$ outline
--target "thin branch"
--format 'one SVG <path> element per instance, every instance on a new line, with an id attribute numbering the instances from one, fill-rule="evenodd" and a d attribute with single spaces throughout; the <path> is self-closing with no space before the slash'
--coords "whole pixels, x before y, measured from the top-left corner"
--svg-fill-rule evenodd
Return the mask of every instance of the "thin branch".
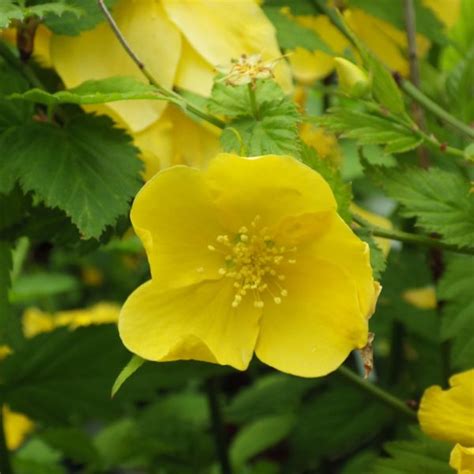
<path id="1" fill-rule="evenodd" d="M 180 107 L 185 111 L 188 111 L 212 124 L 217 127 L 223 129 L 227 125 L 222 120 L 201 110 L 188 102 L 180 95 L 161 86 L 156 80 L 138 56 L 133 50 L 122 33 L 103 0 L 97 0 L 98 4 L 111 28 L 121 45 L 129 56 L 148 80 L 150 84 L 157 88 L 160 93 L 168 100 L 174 103 Z"/>
<path id="2" fill-rule="evenodd" d="M 352 217 L 355 222 L 369 231 L 373 236 L 418 245 L 426 246 L 426 247 L 443 249 L 461 254 L 470 255 L 474 255 L 474 248 L 461 248 L 455 245 L 448 244 L 440 240 L 429 237 L 397 230 L 389 230 L 374 226 L 360 216 L 353 214 Z"/>
<path id="3" fill-rule="evenodd" d="M 417 415 L 415 411 L 409 407 L 406 403 L 390 393 L 372 383 L 361 377 L 351 370 L 344 366 L 340 366 L 337 370 L 337 372 L 353 384 L 366 392 L 376 399 L 414 421 L 417 421 Z"/>

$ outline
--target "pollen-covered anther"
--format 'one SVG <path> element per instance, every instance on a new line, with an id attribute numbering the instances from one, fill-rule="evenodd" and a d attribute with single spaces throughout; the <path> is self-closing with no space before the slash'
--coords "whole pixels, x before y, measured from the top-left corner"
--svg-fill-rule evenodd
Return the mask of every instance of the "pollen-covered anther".
<path id="1" fill-rule="evenodd" d="M 285 263 L 296 263 L 295 259 L 291 258 L 287 255 L 296 251 L 296 247 L 289 248 L 279 245 L 273 240 L 271 233 L 267 227 L 260 228 L 260 216 L 256 216 L 249 226 L 241 226 L 234 235 L 220 235 L 216 237 L 217 246 L 209 245 L 208 250 L 222 254 L 224 265 L 218 269 L 218 274 L 234 280 L 233 287 L 235 291 L 231 305 L 234 309 L 240 305 L 244 297 L 248 294 L 253 297 L 253 305 L 257 308 L 263 308 L 265 304 L 264 299 L 267 294 L 275 304 L 282 304 L 282 298 L 289 293 L 279 284 L 286 279 L 281 270 L 281 265 Z"/>

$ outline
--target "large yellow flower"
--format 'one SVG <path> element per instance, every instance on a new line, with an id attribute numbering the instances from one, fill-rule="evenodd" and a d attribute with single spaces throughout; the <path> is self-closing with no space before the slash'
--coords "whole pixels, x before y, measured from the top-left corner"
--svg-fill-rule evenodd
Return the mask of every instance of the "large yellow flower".
<path id="1" fill-rule="evenodd" d="M 320 376 L 336 369 L 353 349 L 364 347 L 368 337 L 368 317 L 373 313 L 376 295 L 367 245 L 358 239 L 337 214 L 335 199 L 328 185 L 319 174 L 290 157 L 272 155 L 250 158 L 220 153 L 204 171 L 182 166 L 176 166 L 160 172 L 141 189 L 133 204 L 131 218 L 135 230 L 144 243 L 151 269 L 152 279 L 137 289 L 124 304 L 119 319 L 119 331 L 124 344 L 133 352 L 146 359 L 157 361 L 192 359 L 230 365 L 242 371 L 248 366 L 254 351 L 260 360 L 282 371 L 306 377 Z"/>
<path id="2" fill-rule="evenodd" d="M 114 16 L 122 32 L 133 49 L 146 65 L 151 73 L 164 88 L 171 89 L 174 85 L 207 97 L 210 93 L 216 66 L 230 64 L 231 59 L 247 54 L 260 53 L 264 60 L 271 60 L 280 56 L 274 27 L 254 0 L 119 0 L 114 9 Z M 158 168 L 183 161 L 195 165 L 195 160 L 204 161 L 215 155 L 218 144 L 218 130 L 200 127 L 178 109 L 169 111 L 170 107 L 163 101 L 121 101 L 90 109 L 108 113 L 134 135 L 138 146 L 142 149 L 147 167 L 146 178 L 150 177 Z M 144 81 L 143 76 L 116 39 L 108 24 L 102 23 L 93 30 L 85 32 L 76 37 L 53 36 L 51 43 L 51 57 L 54 66 L 68 88 L 73 87 L 89 79 L 101 79 L 113 76 L 132 76 Z M 288 65 L 283 61 L 279 61 L 275 68 L 276 79 L 286 91 L 291 91 L 291 80 Z M 188 133 L 192 143 L 196 142 L 194 129 L 198 128 L 203 141 L 193 155 L 189 154 Z"/>
<path id="3" fill-rule="evenodd" d="M 425 391 L 422 398 L 418 414 L 421 427 L 425 433 L 434 438 L 448 441 L 456 444 L 452 451 L 450 463 L 453 468 L 457 469 L 459 474 L 472 474 L 474 470 L 474 368 L 451 377 L 449 382 L 451 387 L 447 390 L 443 390 L 438 386 L 432 386 Z"/>
<path id="4" fill-rule="evenodd" d="M 344 18 L 354 32 L 373 52 L 380 59 L 392 70 L 396 71 L 405 76 L 409 74 L 406 33 L 398 29 L 388 22 L 373 16 L 358 8 L 349 8 L 344 11 Z M 295 18 L 302 25 L 316 32 L 333 50 L 335 56 L 319 51 L 310 51 L 298 47 L 289 57 L 295 77 L 301 82 L 310 83 L 315 80 L 323 78 L 333 71 L 335 66 L 334 57 L 350 51 L 353 56 L 357 58 L 357 54 L 348 41 L 332 24 L 326 16 L 322 15 L 315 16 L 307 15 Z M 423 0 L 424 5 L 431 9 L 445 25 L 452 26 L 459 14 L 460 6 L 460 0 Z M 416 38 L 418 55 L 424 56 L 429 49 L 430 41 L 422 35 L 417 33 Z"/>

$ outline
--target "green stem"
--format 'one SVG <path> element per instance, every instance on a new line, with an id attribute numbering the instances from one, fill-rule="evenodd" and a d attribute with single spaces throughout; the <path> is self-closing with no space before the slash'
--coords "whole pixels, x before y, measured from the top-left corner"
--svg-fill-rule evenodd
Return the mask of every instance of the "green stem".
<path id="1" fill-rule="evenodd" d="M 398 230 L 390 230 L 371 225 L 364 219 L 357 215 L 353 215 L 353 220 L 360 225 L 364 227 L 371 232 L 373 236 L 384 238 L 417 245 L 420 245 L 432 248 L 438 248 L 462 254 L 470 255 L 474 255 L 474 248 L 461 248 L 455 245 L 448 244 L 440 240 L 416 234 L 413 234 Z"/>
<path id="2" fill-rule="evenodd" d="M 125 51 L 137 66 L 150 83 L 152 85 L 168 100 L 186 111 L 186 110 L 203 119 L 217 127 L 223 129 L 227 125 L 223 121 L 216 117 L 205 112 L 186 101 L 183 97 L 173 91 L 168 90 L 160 85 L 149 71 L 146 66 L 132 49 L 123 35 L 121 31 L 104 2 L 104 0 L 98 0 L 98 4 L 113 32 Z"/>
<path id="3" fill-rule="evenodd" d="M 210 378 L 206 383 L 206 389 L 208 398 L 208 402 L 211 416 L 212 428 L 215 444 L 217 456 L 219 460 L 221 470 L 221 474 L 232 474 L 232 470 L 229 459 L 226 439 L 226 435 L 218 397 L 218 391 L 217 380 L 214 378 Z"/>
<path id="4" fill-rule="evenodd" d="M 3 412 L 3 405 L 4 404 L 0 403 L 0 474 L 12 474 L 13 472 L 11 466 L 9 452 L 7 445 L 5 433 L 4 421 Z"/>
<path id="5" fill-rule="evenodd" d="M 256 120 L 260 120 L 258 107 L 254 85 L 250 82 L 248 85 L 248 90 L 250 102 L 252 113 Z"/>
<path id="6" fill-rule="evenodd" d="M 340 366 L 337 370 L 337 372 L 353 384 L 388 406 L 414 421 L 418 420 L 416 412 L 407 406 L 406 403 L 390 393 L 361 377 L 351 370 L 344 366 Z"/>
<path id="7" fill-rule="evenodd" d="M 406 79 L 402 79 L 399 83 L 402 90 L 409 96 L 433 114 L 459 131 L 465 134 L 468 138 L 474 139 L 474 129 L 465 124 L 450 114 L 444 109 L 433 101 L 420 90 L 416 86 Z"/>

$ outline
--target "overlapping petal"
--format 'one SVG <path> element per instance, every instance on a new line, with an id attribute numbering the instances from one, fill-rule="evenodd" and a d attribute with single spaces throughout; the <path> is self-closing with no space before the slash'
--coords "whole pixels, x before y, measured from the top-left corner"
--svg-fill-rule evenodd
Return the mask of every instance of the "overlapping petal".
<path id="1" fill-rule="evenodd" d="M 138 1 L 120 0 L 114 8 L 114 18 L 132 48 L 146 65 L 150 72 L 162 86 L 168 89 L 172 87 L 177 70 L 181 49 L 181 39 L 180 32 L 169 20 L 160 3 L 153 0 L 144 0 Z M 120 44 L 108 24 L 102 23 L 93 30 L 81 33 L 78 37 L 54 36 L 51 41 L 51 58 L 54 65 L 68 89 L 90 79 L 102 79 L 114 76 L 131 76 L 143 81 L 145 80 L 141 72 L 129 57 Z M 149 126 L 158 119 L 166 106 L 166 101 L 121 101 L 107 104 L 134 133 Z"/>
<path id="2" fill-rule="evenodd" d="M 208 246 L 215 242 L 216 237 L 225 232 L 219 222 L 217 210 L 214 205 L 210 191 L 200 171 L 186 166 L 178 166 L 161 171 L 143 187 L 136 197 L 131 213 L 131 219 L 135 230 L 143 242 L 148 256 L 153 280 L 164 288 L 174 288 L 193 284 L 202 280 L 216 278 L 221 262 L 219 255 L 208 250 Z"/>
<path id="3" fill-rule="evenodd" d="M 449 379 L 451 388 L 444 390 L 438 386 L 432 386 L 425 391 L 422 398 L 418 414 L 421 427 L 425 433 L 434 438 L 462 444 L 467 447 L 474 447 L 474 369 L 457 374 Z"/>
<path id="4" fill-rule="evenodd" d="M 265 307 L 261 323 L 261 328 L 256 347 L 256 355 L 262 361 L 282 371 L 301 376 L 310 377 L 322 376 L 336 369 L 354 348 L 361 348 L 366 344 L 368 333 L 367 318 L 360 312 L 356 284 L 341 268 L 327 261 L 305 258 L 304 262 L 297 261 L 291 270 L 286 268 L 284 285 L 289 294 L 280 305 L 275 305 L 270 301 Z"/>
<path id="5" fill-rule="evenodd" d="M 119 323 L 119 329 L 122 340 L 128 349 L 146 359 L 157 361 L 167 361 L 192 359 L 228 365 L 244 371 L 251 360 L 258 332 L 258 322 L 262 311 L 254 307 L 251 302 L 244 302 L 237 310 L 230 305 L 234 289 L 230 280 L 204 282 L 179 289 L 163 292 L 152 280 L 138 288 L 128 299 L 124 305 Z"/>
<path id="6" fill-rule="evenodd" d="M 457 443 L 451 452 L 450 459 L 450 466 L 457 471 L 458 474 L 472 474 L 474 471 L 474 447 L 465 447 Z"/>
<path id="7" fill-rule="evenodd" d="M 320 175 L 301 163 L 289 156 L 266 155 L 261 157 L 245 158 L 227 154 L 219 154 L 210 164 L 206 174 L 206 179 L 210 188 L 213 199 L 220 211 L 222 218 L 229 229 L 235 231 L 241 226 L 250 224 L 257 215 L 261 218 L 262 226 L 275 226 L 285 217 L 309 213 L 336 212 L 336 202 L 329 186 Z"/>

